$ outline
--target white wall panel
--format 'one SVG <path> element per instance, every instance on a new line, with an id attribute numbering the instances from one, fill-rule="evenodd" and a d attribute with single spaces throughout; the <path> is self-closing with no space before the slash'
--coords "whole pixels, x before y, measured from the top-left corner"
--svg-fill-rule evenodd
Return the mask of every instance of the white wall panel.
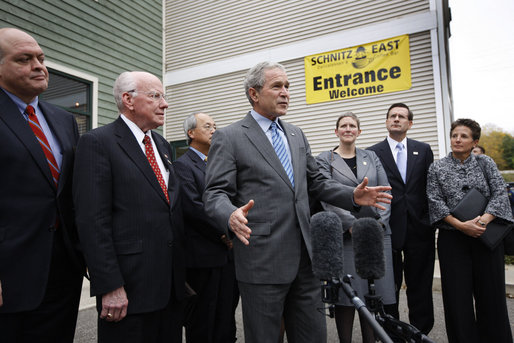
<path id="1" fill-rule="evenodd" d="M 360 117 L 362 133 L 358 140 L 358 146 L 364 148 L 384 139 L 387 134 L 384 126 L 386 109 L 394 102 L 406 102 L 414 113 L 414 124 L 408 136 L 432 144 L 435 154 L 438 155 L 433 72 L 430 33 L 429 31 L 410 36 L 410 44 L 412 79 L 412 89 L 399 92 L 308 105 L 305 101 L 305 88 L 303 59 L 296 59 L 282 62 L 286 68 L 291 86 L 290 91 L 291 99 L 289 111 L 284 119 L 301 127 L 309 139 L 313 153 L 317 154 L 336 145 L 337 141 L 333 133 L 337 116 L 346 111 L 352 111 Z M 184 136 L 181 125 L 184 118 L 195 111 L 205 111 L 213 116 L 219 128 L 225 126 L 243 117 L 251 107 L 244 94 L 243 83 L 245 71 L 241 71 L 166 87 L 170 99 L 168 113 L 166 136 L 168 140 L 182 140 Z"/>
<path id="2" fill-rule="evenodd" d="M 167 0 L 165 4 L 166 8 L 165 42 L 166 46 L 165 71 L 171 71 L 216 60 L 221 60 L 251 52 L 255 52 L 281 46 L 311 38 L 320 37 L 340 31 L 395 19 L 408 15 L 429 11 L 429 1 L 425 0 L 365 1 L 349 0 L 310 1 L 302 0 L 280 1 L 275 0 L 251 1 L 234 0 L 214 1 L 181 1 Z"/>

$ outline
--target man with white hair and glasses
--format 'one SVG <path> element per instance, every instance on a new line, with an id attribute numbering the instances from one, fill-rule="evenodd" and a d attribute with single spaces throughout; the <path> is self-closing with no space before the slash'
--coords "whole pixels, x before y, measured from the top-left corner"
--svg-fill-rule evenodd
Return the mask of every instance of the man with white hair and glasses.
<path id="1" fill-rule="evenodd" d="M 154 75 L 144 72 L 124 72 L 116 80 L 113 93 L 120 113 L 119 118 L 112 123 L 84 134 L 81 138 L 77 147 L 73 191 L 79 234 L 91 278 L 91 295 L 97 297 L 98 323 L 98 342 L 181 342 L 182 310 L 181 301 L 184 297 L 183 230 L 179 183 L 171 163 L 171 148 L 168 142 L 153 130 L 164 124 L 164 113 L 167 106 L 161 81 Z"/>

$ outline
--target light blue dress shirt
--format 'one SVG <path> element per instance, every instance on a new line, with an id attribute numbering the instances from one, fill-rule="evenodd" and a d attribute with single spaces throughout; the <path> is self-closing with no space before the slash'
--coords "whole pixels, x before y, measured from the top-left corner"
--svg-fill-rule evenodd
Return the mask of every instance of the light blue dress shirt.
<path id="1" fill-rule="evenodd" d="M 58 165 L 59 169 L 61 169 L 62 159 L 62 154 L 60 145 L 57 139 L 52 132 L 50 128 L 44 115 L 39 107 L 38 102 L 38 96 L 31 102 L 27 104 L 15 95 L 3 89 L 5 92 L 17 106 L 20 112 L 28 122 L 28 116 L 25 112 L 27 105 L 31 105 L 35 110 L 35 112 L 41 127 L 47 139 L 50 146 L 55 159 Z"/>
<path id="2" fill-rule="evenodd" d="M 252 109 L 250 113 L 257 122 L 267 137 L 272 145 L 272 134 L 270 128 L 272 121 L 265 117 L 261 115 L 257 112 Z M 285 145 L 288 157 L 290 162 L 292 167 L 292 162 L 290 149 L 287 138 L 282 128 L 277 120 L 276 120 L 278 132 L 282 139 L 286 143 Z"/>

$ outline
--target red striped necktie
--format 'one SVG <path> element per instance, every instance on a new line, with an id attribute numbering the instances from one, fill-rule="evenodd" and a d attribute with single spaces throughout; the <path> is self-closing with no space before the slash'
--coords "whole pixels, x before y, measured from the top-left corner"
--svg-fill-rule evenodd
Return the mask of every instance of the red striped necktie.
<path id="1" fill-rule="evenodd" d="M 153 148 L 152 146 L 151 139 L 149 136 L 145 135 L 143 142 L 145 146 L 145 150 L 146 156 L 152 168 L 163 191 L 168 203 L 170 202 L 167 187 L 163 177 L 162 176 L 160 169 L 157 163 Z"/>
<path id="2" fill-rule="evenodd" d="M 34 109 L 30 104 L 26 108 L 25 113 L 29 116 L 28 122 L 31 128 L 39 142 L 42 149 L 45 155 L 56 187 L 58 183 L 60 173 L 59 168 L 52 151 L 47 139 L 42 129 Z"/>

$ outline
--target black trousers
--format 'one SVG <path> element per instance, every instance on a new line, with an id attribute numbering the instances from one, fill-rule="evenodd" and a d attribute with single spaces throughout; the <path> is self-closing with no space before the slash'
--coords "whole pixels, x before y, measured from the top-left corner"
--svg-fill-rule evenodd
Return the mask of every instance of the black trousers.
<path id="1" fill-rule="evenodd" d="M 407 234 L 404 246 L 402 250 L 397 250 L 393 249 L 393 268 L 395 281 L 396 299 L 396 304 L 383 306 L 386 312 L 399 319 L 399 293 L 405 276 L 406 292 L 409 313 L 409 322 L 426 335 L 430 332 L 434 324 L 434 315 L 432 290 L 435 256 L 435 236 L 432 229 L 426 226 L 419 226 L 415 227 L 411 219 L 409 219 L 409 230 Z M 419 233 L 415 230 L 424 230 L 424 233 Z"/>
<path id="2" fill-rule="evenodd" d="M 119 322 L 109 322 L 98 317 L 98 343 L 182 343 L 182 321 L 183 307 L 184 303 L 176 300 L 171 291 L 170 301 L 164 309 L 146 313 L 134 314 L 129 314 Z"/>
<path id="3" fill-rule="evenodd" d="M 189 343 L 232 343 L 236 341 L 236 332 L 235 311 L 237 307 L 239 296 L 239 292 L 235 275 L 234 261 L 229 261 L 225 266 L 212 268 L 187 268 L 187 280 L 190 285 L 197 293 L 198 297 L 191 321 L 186 327 L 186 341 Z"/>
<path id="4" fill-rule="evenodd" d="M 82 274 L 71 261 L 65 249 L 61 234 L 56 231 L 52 252 L 52 260 L 45 295 L 40 305 L 34 310 L 16 313 L 0 314 L 0 342 L 5 343 L 72 343 L 74 338 L 77 317 L 83 278 Z"/>
<path id="5" fill-rule="evenodd" d="M 449 343 L 486 343 L 490 342 L 501 343 L 513 343 L 506 303 L 505 288 L 504 250 L 502 244 L 492 252 L 482 244 L 479 239 L 470 237 L 458 231 L 440 230 L 438 238 L 438 254 L 440 263 L 442 291 L 447 335 Z"/>

